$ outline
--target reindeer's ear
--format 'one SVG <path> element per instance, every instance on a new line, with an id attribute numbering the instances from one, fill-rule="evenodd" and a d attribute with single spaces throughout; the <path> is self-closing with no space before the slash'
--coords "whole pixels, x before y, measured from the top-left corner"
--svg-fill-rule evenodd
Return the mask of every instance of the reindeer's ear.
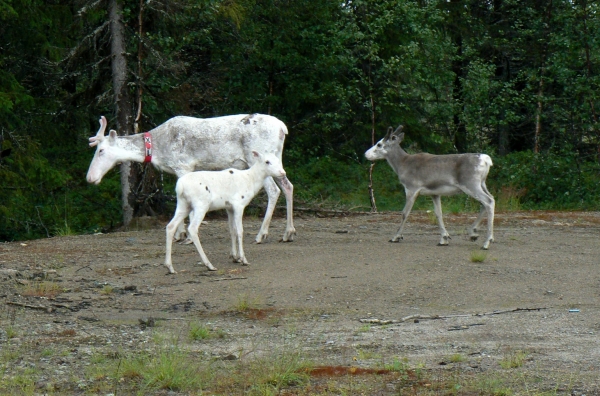
<path id="1" fill-rule="evenodd" d="M 108 137 L 110 144 L 114 144 L 116 141 L 117 137 L 117 133 L 116 131 L 111 129 L 109 132 Z"/>
<path id="2" fill-rule="evenodd" d="M 392 134 L 395 138 L 394 140 L 398 139 L 398 143 L 400 143 L 403 141 L 404 137 L 403 129 L 403 125 L 399 125 L 398 127 Z"/>
<path id="3" fill-rule="evenodd" d="M 393 129 L 390 125 L 390 128 L 389 126 L 386 134 L 383 139 L 385 141 L 389 140 L 389 139 L 392 133 Z"/>

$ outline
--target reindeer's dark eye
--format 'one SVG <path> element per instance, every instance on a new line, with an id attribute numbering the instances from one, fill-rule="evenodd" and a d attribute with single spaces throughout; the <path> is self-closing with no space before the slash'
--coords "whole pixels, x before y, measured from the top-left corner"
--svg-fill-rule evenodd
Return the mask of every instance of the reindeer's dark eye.
<path id="1" fill-rule="evenodd" d="M 100 149 L 99 152 L 99 154 L 103 154 L 104 150 L 105 149 Z"/>
<path id="2" fill-rule="evenodd" d="M 381 142 L 380 144 L 379 142 L 377 145 L 378 148 L 381 148 L 382 146 Z"/>
<path id="3" fill-rule="evenodd" d="M 266 164 L 270 165 L 271 163 L 271 162 L 267 160 L 266 163 Z"/>

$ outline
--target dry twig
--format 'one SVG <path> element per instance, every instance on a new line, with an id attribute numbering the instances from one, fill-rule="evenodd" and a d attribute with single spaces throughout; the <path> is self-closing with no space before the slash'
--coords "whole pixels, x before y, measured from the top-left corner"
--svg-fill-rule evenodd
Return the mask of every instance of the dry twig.
<path id="1" fill-rule="evenodd" d="M 518 308 L 506 310 L 498 311 L 494 311 L 483 313 L 466 314 L 440 315 L 410 315 L 402 318 L 398 320 L 384 320 L 375 318 L 371 318 L 359 319 L 360 322 L 363 323 L 383 325 L 389 324 L 402 323 L 411 320 L 423 320 L 446 319 L 454 318 L 459 317 L 476 317 L 496 315 L 500 314 L 517 312 L 538 311 L 548 308 L 542 307 L 539 308 Z"/>

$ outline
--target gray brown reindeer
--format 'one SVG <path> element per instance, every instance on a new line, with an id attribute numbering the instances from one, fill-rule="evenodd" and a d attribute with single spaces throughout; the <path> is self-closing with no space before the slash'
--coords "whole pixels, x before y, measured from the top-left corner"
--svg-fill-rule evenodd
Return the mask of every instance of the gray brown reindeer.
<path id="1" fill-rule="evenodd" d="M 432 196 L 435 214 L 437 218 L 441 235 L 439 246 L 446 246 L 450 237 L 444 225 L 442 215 L 441 196 L 454 195 L 462 192 L 472 197 L 481 203 L 481 210 L 475 222 L 468 230 L 470 238 L 474 241 L 478 239 L 477 228 L 487 212 L 487 235 L 482 248 L 488 250 L 490 243 L 494 240 L 493 231 L 495 200 L 488 190 L 485 183 L 492 161 L 489 155 L 472 153 L 462 154 L 436 155 L 421 153 L 412 155 L 405 152 L 400 145 L 404 138 L 403 127 L 401 124 L 394 132 L 391 126 L 385 136 L 365 153 L 366 158 L 371 161 L 385 159 L 397 174 L 400 182 L 405 187 L 406 201 L 399 230 L 390 241 L 397 242 L 403 239 L 403 228 L 415 201 L 419 194 Z"/>

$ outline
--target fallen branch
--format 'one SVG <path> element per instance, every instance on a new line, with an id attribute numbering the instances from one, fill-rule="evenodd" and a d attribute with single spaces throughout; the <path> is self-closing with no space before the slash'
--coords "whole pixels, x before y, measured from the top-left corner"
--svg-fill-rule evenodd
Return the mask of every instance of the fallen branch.
<path id="1" fill-rule="evenodd" d="M 6 304 L 23 307 L 23 308 L 27 308 L 32 309 L 41 310 L 45 311 L 49 313 L 53 312 L 53 308 L 52 307 L 40 306 L 33 305 L 15 302 L 8 301 Z"/>
<path id="2" fill-rule="evenodd" d="M 479 326 L 486 325 L 483 323 L 472 323 L 474 324 L 463 325 L 453 326 L 448 329 L 448 331 L 453 331 L 470 329 L 468 328 L 475 326 Z"/>
<path id="3" fill-rule="evenodd" d="M 215 282 L 218 281 L 237 280 L 243 280 L 248 278 L 246 277 L 233 277 L 229 278 L 220 278 L 212 279 L 211 281 Z"/>
<path id="4" fill-rule="evenodd" d="M 410 315 L 397 320 L 385 320 L 373 318 L 358 319 L 362 323 L 384 325 L 389 324 L 402 323 L 411 320 L 424 320 L 447 319 L 459 317 L 475 317 L 488 316 L 509 313 L 520 312 L 539 311 L 548 308 L 542 307 L 538 308 L 518 308 L 507 310 L 487 312 L 485 313 L 463 314 L 443 315 L 445 316 L 437 315 Z"/>

